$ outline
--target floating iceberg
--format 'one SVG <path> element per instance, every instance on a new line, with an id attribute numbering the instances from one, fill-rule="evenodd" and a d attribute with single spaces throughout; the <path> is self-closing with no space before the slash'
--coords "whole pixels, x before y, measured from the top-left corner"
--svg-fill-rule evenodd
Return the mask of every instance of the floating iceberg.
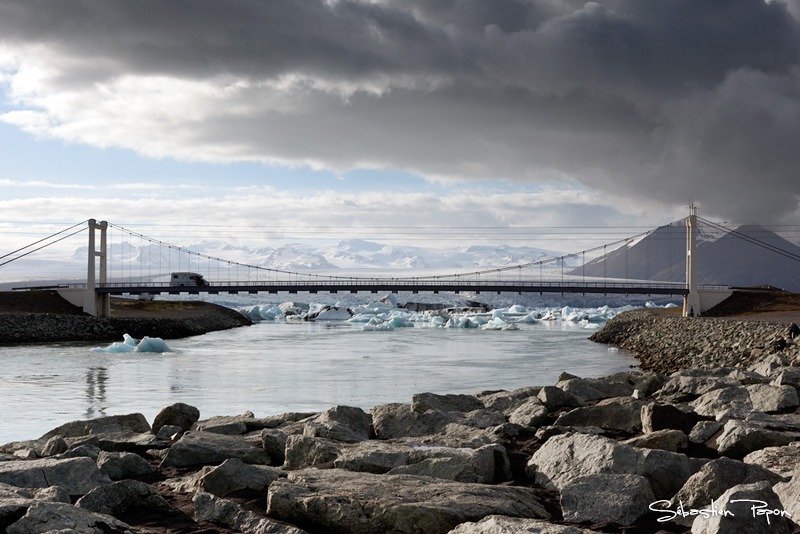
<path id="1" fill-rule="evenodd" d="M 361 327 L 361 331 L 393 331 L 395 327 L 391 322 L 385 321 L 378 317 L 374 317 Z"/>
<path id="2" fill-rule="evenodd" d="M 263 306 L 256 305 L 249 308 L 242 309 L 238 311 L 254 322 L 267 321 L 277 321 L 282 320 L 284 316 L 283 312 L 280 307 L 263 305 Z"/>
<path id="3" fill-rule="evenodd" d="M 142 340 L 137 343 L 135 339 L 127 334 L 123 334 L 124 342 L 115 342 L 104 348 L 94 348 L 90 349 L 91 352 L 114 353 L 145 352 L 158 353 L 173 352 L 161 338 L 152 338 L 145 336 Z"/>

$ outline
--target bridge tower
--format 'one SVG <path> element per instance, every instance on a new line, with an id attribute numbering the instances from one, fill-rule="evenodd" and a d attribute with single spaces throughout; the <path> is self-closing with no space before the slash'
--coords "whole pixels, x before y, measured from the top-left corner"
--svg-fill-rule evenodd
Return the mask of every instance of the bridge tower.
<path id="1" fill-rule="evenodd" d="M 108 294 L 99 294 L 95 292 L 98 282 L 101 288 L 107 284 L 107 233 L 108 223 L 104 221 L 97 223 L 95 219 L 89 219 L 88 224 L 89 230 L 88 253 L 87 287 L 84 296 L 83 311 L 97 317 L 110 317 L 110 298 Z M 96 249 L 96 230 L 100 230 L 100 250 Z M 99 256 L 99 281 L 96 273 L 96 260 Z"/>
<path id="2" fill-rule="evenodd" d="M 690 206 L 690 215 L 686 218 L 687 236 L 686 269 L 686 282 L 689 293 L 684 297 L 683 316 L 687 317 L 700 316 L 701 310 L 700 294 L 698 290 L 697 279 L 696 246 L 697 212 L 697 207 L 692 204 Z"/>

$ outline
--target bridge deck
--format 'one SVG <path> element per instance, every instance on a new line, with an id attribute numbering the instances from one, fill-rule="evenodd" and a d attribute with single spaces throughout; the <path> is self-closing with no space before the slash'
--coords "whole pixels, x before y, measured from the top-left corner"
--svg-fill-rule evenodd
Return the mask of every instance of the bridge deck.
<path id="1" fill-rule="evenodd" d="M 688 290 L 683 284 L 655 283 L 591 283 L 569 282 L 521 282 L 499 281 L 440 281 L 394 280 L 382 280 L 298 282 L 284 281 L 258 282 L 221 282 L 203 286 L 171 286 L 167 284 L 109 284 L 96 288 L 96 293 L 121 294 L 172 294 L 189 293 L 193 294 L 206 293 L 214 294 L 223 293 L 290 293 L 307 292 L 312 293 L 327 292 L 331 293 L 346 292 L 396 293 L 402 291 L 417 293 L 423 292 L 434 293 L 446 292 L 455 293 L 467 292 L 479 294 L 483 292 L 490 293 L 584 293 L 605 294 L 688 295 Z"/>

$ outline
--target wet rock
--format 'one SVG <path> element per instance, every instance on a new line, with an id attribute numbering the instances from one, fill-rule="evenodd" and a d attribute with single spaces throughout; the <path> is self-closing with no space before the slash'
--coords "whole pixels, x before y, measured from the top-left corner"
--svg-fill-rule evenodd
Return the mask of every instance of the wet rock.
<path id="1" fill-rule="evenodd" d="M 642 516 L 649 512 L 649 505 L 656 500 L 646 478 L 630 474 L 596 474 L 576 478 L 561 489 L 561 505 L 565 521 L 590 521 L 594 523 L 608 521 L 624 525 L 630 525 Z"/>
<path id="2" fill-rule="evenodd" d="M 156 434 L 165 426 L 175 426 L 180 428 L 184 432 L 190 430 L 193 425 L 199 420 L 200 413 L 197 408 L 184 403 L 176 403 L 162 409 L 156 416 L 153 422 L 152 432 Z"/>
<path id="3" fill-rule="evenodd" d="M 270 458 L 264 450 L 254 446 L 240 437 L 204 432 L 186 432 L 180 440 L 172 445 L 161 463 L 160 467 L 174 467 L 215 463 L 219 463 L 229 458 L 238 458 L 246 463 L 257 464 L 270 464 Z"/>
<path id="4" fill-rule="evenodd" d="M 89 458 L 79 458 L 57 459 L 53 458 L 0 462 L 0 482 L 24 488 L 45 488 L 55 485 L 62 487 L 71 495 L 79 495 L 84 494 L 98 486 L 110 483 L 110 479 L 99 470 L 95 462 Z"/>
<path id="5" fill-rule="evenodd" d="M 158 510 L 169 513 L 180 513 L 169 504 L 151 485 L 135 480 L 123 480 L 104 486 L 99 487 L 91 491 L 79 499 L 76 503 L 77 507 L 93 512 L 115 516 L 119 515 L 132 507 Z"/>
<path id="6" fill-rule="evenodd" d="M 444 534 L 464 521 L 474 521 L 493 514 L 521 517 L 549 518 L 532 490 L 526 488 L 463 483 L 406 475 L 376 475 L 338 470 L 308 469 L 290 473 L 288 481 L 279 480 L 270 487 L 267 512 L 269 516 L 333 533 L 362 534 L 409 533 Z"/>
<path id="7" fill-rule="evenodd" d="M 64 503 L 39 502 L 30 507 L 22 518 L 7 528 L 7 534 L 37 534 L 51 532 L 85 534 L 83 533 L 112 534 L 130 533 L 130 526 L 110 516 L 89 511 Z"/>
<path id="8" fill-rule="evenodd" d="M 209 493 L 201 492 L 194 497 L 195 519 L 199 521 L 208 521 L 215 524 L 224 526 L 233 530 L 247 534 L 306 534 L 306 532 L 297 528 L 256 514 L 244 509 L 238 504 L 232 501 L 220 498 Z"/>
<path id="9" fill-rule="evenodd" d="M 125 478 L 133 478 L 154 472 L 154 470 L 146 460 L 137 454 L 126 452 L 121 453 L 101 451 L 97 459 L 97 464 L 101 472 L 108 476 L 112 480 L 121 480 Z"/>

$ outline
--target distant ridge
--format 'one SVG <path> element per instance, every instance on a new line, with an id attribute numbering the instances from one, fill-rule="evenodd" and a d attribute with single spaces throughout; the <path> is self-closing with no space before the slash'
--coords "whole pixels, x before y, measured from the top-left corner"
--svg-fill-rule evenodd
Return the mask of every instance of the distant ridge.
<path id="1" fill-rule="evenodd" d="M 742 226 L 731 232 L 723 233 L 700 226 L 704 230 L 699 232 L 697 249 L 698 281 L 702 284 L 720 284 L 742 287 L 765 285 L 791 291 L 800 291 L 800 262 L 763 248 L 737 235 L 743 235 L 793 254 L 800 256 L 800 248 L 771 231 L 759 226 Z M 624 246 L 573 270 L 569 274 L 597 277 L 622 278 L 657 281 L 684 282 L 685 276 L 686 230 L 679 226 L 665 226 L 657 229 L 637 242 Z"/>

